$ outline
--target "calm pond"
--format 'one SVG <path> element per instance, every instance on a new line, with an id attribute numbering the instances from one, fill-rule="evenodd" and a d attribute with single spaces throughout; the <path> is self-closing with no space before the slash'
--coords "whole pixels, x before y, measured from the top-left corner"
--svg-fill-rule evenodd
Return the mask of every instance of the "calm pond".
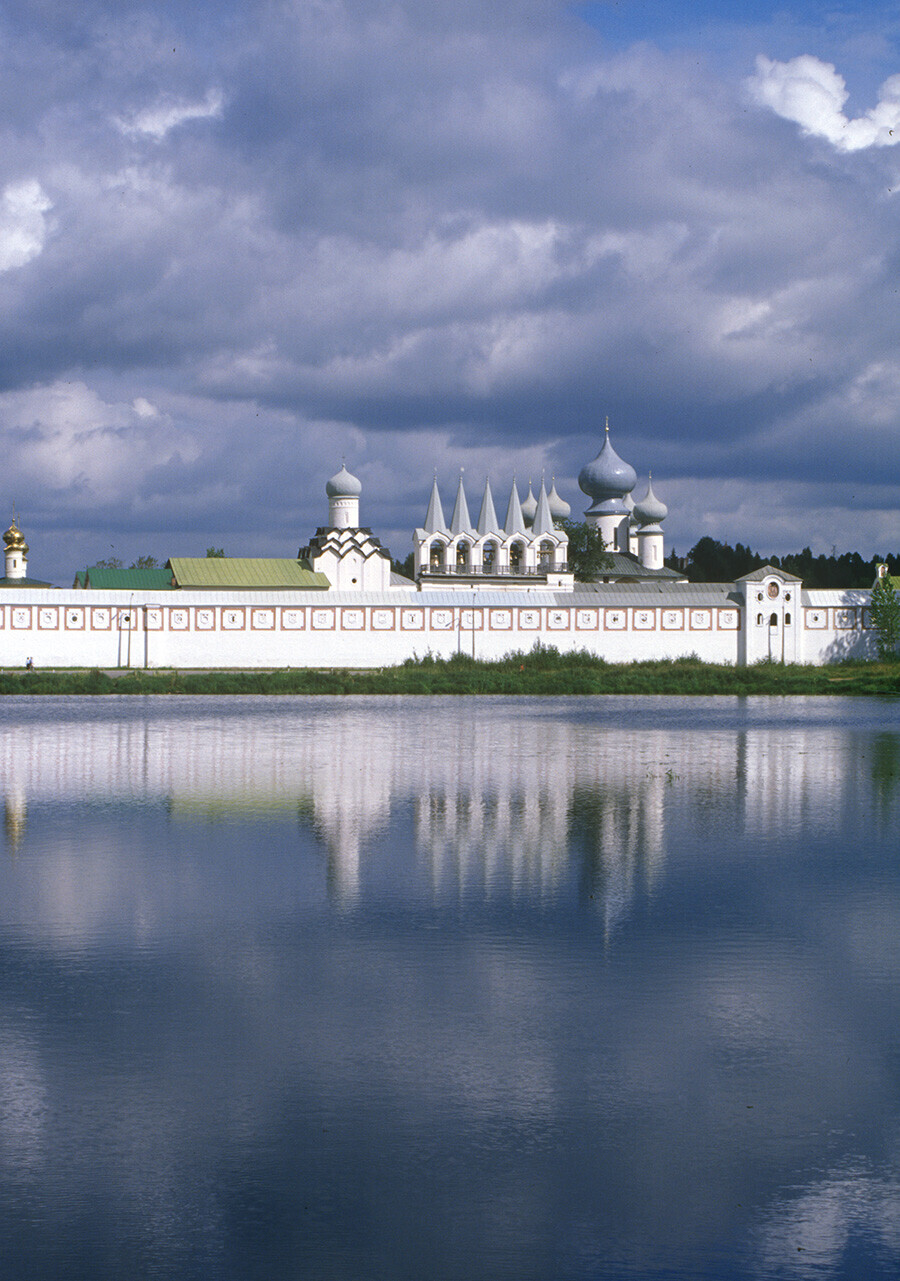
<path id="1" fill-rule="evenodd" d="M 2 699 L 0 716 L 5 855 L 0 864 L 0 1234 L 4 1278 L 385 1281 L 593 1281 L 600 1279 L 896 1278 L 900 1269 L 900 737 L 897 702 L 869 699 L 317 699 L 186 698 Z"/>

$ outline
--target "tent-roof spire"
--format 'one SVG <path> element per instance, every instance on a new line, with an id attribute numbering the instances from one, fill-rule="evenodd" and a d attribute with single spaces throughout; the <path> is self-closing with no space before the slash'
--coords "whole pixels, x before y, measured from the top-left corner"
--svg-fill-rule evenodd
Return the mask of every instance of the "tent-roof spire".
<path id="1" fill-rule="evenodd" d="M 431 494 L 426 515 L 424 529 L 429 533 L 444 533 L 448 532 L 442 508 L 435 472 Z"/>
<path id="2" fill-rule="evenodd" d="M 542 475 L 541 485 L 537 501 L 536 510 L 532 527 L 532 535 L 538 535 L 553 534 L 554 528 L 544 479 Z"/>
<path id="3" fill-rule="evenodd" d="M 486 478 L 485 487 L 476 529 L 477 533 L 482 536 L 489 533 L 499 532 L 499 524 L 494 505 L 489 478 Z"/>
<path id="4" fill-rule="evenodd" d="M 463 472 L 461 468 L 456 499 L 450 525 L 450 535 L 468 534 L 474 532 L 469 514 L 463 480 Z"/>
<path id="5" fill-rule="evenodd" d="M 506 535 L 515 533 L 525 535 L 527 531 L 525 526 L 518 494 L 516 482 L 514 477 L 508 505 L 504 527 Z"/>

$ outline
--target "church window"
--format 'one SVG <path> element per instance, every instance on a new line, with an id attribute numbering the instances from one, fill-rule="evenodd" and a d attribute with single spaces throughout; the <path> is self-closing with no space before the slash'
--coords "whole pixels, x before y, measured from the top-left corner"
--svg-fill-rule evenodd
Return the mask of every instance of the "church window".
<path id="1" fill-rule="evenodd" d="M 519 542 L 514 542 L 510 547 L 510 567 L 513 572 L 519 572 L 522 565 L 523 544 Z"/>
<path id="2" fill-rule="evenodd" d="M 484 572 L 489 573 L 493 572 L 496 564 L 497 554 L 497 544 L 492 541 L 485 543 L 483 550 L 483 560 L 482 560 Z"/>
<path id="3" fill-rule="evenodd" d="M 784 619 L 785 626 L 789 626 L 791 623 L 791 613 L 786 613 Z"/>
<path id="4" fill-rule="evenodd" d="M 539 562 L 542 569 L 548 569 L 552 567 L 553 559 L 553 544 L 545 540 L 540 543 L 539 548 Z"/>
<path id="5" fill-rule="evenodd" d="M 778 626 L 778 619 L 777 614 L 773 612 L 770 616 L 769 623 L 769 627 L 773 628 Z"/>

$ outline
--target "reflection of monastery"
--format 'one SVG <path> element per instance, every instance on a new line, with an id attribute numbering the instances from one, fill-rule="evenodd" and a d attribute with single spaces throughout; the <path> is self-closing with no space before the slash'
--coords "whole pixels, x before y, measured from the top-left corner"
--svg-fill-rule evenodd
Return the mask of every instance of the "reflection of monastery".
<path id="1" fill-rule="evenodd" d="M 49 718 L 12 719 L 0 728 L 0 776 L 4 781 L 6 848 L 28 858 L 30 825 L 36 827 L 35 887 L 44 886 L 66 928 L 107 910 L 124 911 L 121 851 L 109 848 L 107 827 L 94 843 L 71 843 L 67 826 L 56 820 L 50 837 L 39 816 L 61 805 L 163 807 L 173 825 L 245 822 L 313 831 L 322 861 L 322 883 L 334 901 L 347 905 L 387 899 L 423 902 L 589 900 L 610 928 L 627 915 L 636 897 L 654 891 L 671 851 L 678 855 L 686 831 L 719 857 L 717 838 L 724 826 L 753 840 L 786 830 L 801 813 L 815 830 L 838 833 L 855 805 L 868 806 L 873 766 L 828 725 L 751 725 L 739 732 L 653 726 L 654 717 L 630 726 L 608 701 L 585 716 L 515 700 L 453 704 L 368 700 L 311 700 L 298 716 L 283 705 L 231 713 L 201 702 L 188 716 L 161 707 L 121 714 L 107 702 L 87 720 L 79 710 Z M 142 897 L 155 879 L 136 873 L 134 922 L 159 919 L 166 914 Z M 148 858 L 179 846 L 159 831 Z M 175 879 L 175 897 L 205 892 Z M 125 846 L 131 842 L 128 824 L 117 821 Z M 293 848 L 280 834 L 274 843 Z M 251 841 L 245 858 L 257 857 Z"/>
<path id="2" fill-rule="evenodd" d="M 6 575 L 0 600 L 0 664 L 19 667 L 30 657 L 37 666 L 202 667 L 388 666 L 413 655 L 466 653 L 493 658 L 542 644 L 594 652 L 613 662 L 695 654 L 704 660 L 744 665 L 765 659 L 816 664 L 870 652 L 869 591 L 805 590 L 800 579 L 768 566 L 733 583 L 690 584 L 665 567 L 662 523 L 668 512 L 650 485 L 638 504 L 632 501 L 636 472 L 615 453 L 607 432 L 600 452 L 580 473 L 579 485 L 592 501 L 585 515 L 609 551 L 601 582 L 576 583 L 568 568 L 565 520 L 571 510 L 553 486 L 521 499 L 513 482 L 501 523 L 490 484 L 486 483 L 474 521 L 461 477 L 448 523 L 435 480 L 423 524 L 414 531 L 415 581 L 391 573 L 389 554 L 359 519 L 361 483 L 343 467 L 326 485 L 330 518 L 295 558 L 171 558 L 162 569 L 90 568 L 78 574 L 72 589 L 59 590 L 27 577 L 27 546 L 15 520 L 6 533 Z"/>

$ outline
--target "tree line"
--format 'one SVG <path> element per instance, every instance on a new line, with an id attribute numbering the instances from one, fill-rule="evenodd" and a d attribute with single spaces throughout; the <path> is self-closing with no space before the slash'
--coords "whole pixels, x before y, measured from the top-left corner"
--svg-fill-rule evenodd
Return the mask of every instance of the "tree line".
<path id="1" fill-rule="evenodd" d="M 889 575 L 900 576 L 900 554 L 876 555 L 866 561 L 858 552 L 815 556 L 808 546 L 798 553 L 764 556 L 739 543 L 733 546 L 705 536 L 682 558 L 673 551 L 665 560 L 666 565 L 683 573 L 692 582 L 731 582 L 767 564 L 783 570 L 802 579 L 806 588 L 871 588 L 876 576 L 876 568 L 879 563 L 887 563 Z"/>

